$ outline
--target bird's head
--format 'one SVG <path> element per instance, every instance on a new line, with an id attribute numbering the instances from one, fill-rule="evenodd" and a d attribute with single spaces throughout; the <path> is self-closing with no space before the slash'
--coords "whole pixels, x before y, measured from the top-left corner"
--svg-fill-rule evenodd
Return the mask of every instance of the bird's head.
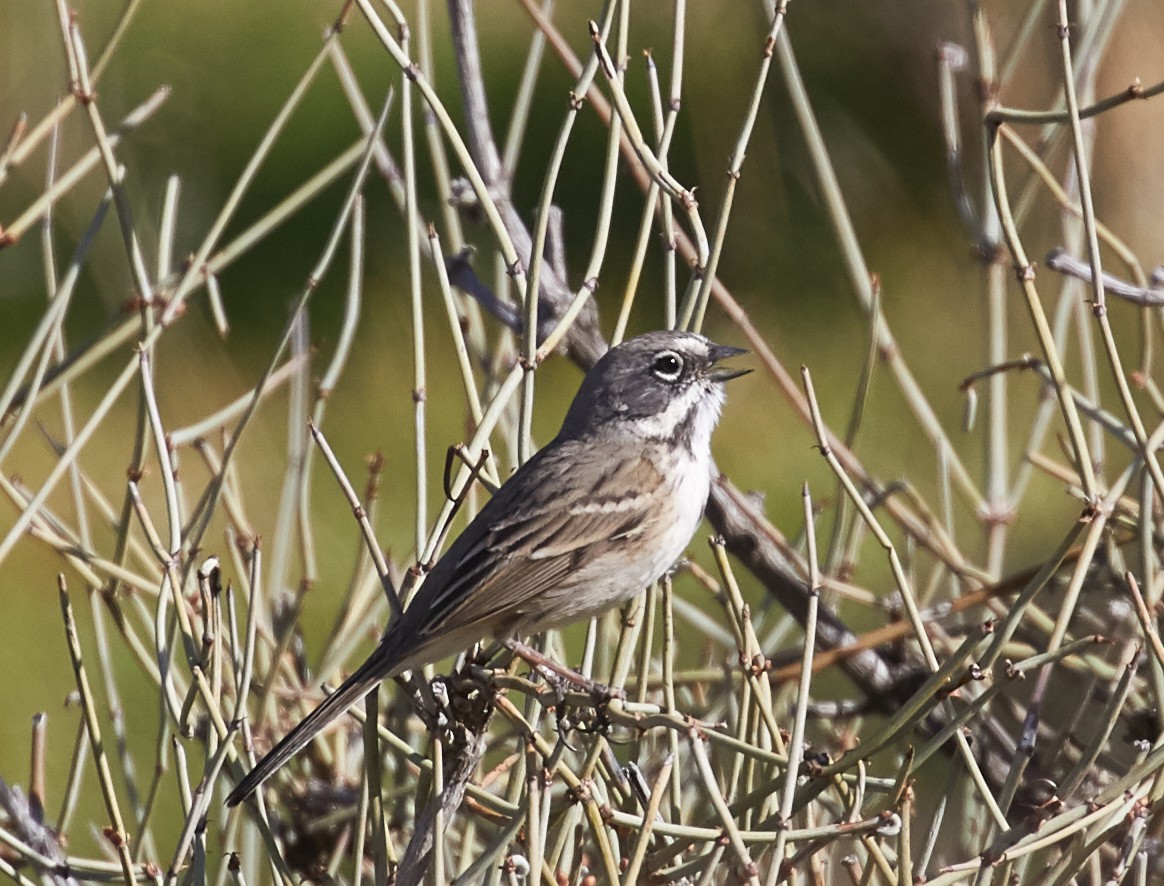
<path id="1" fill-rule="evenodd" d="M 751 371 L 722 365 L 729 358 L 746 353 L 743 349 L 716 344 L 699 334 L 676 331 L 656 331 L 632 338 L 610 349 L 588 372 L 564 420 L 561 436 L 578 437 L 601 433 L 643 441 L 672 441 L 694 452 L 706 450 L 725 398 L 722 383 Z"/>

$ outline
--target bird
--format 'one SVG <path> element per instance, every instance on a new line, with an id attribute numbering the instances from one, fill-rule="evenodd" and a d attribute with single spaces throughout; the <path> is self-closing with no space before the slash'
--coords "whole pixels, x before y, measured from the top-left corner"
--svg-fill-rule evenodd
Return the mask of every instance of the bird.
<path id="1" fill-rule="evenodd" d="M 724 383 L 751 370 L 721 364 L 748 351 L 715 343 L 697 333 L 667 330 L 641 334 L 609 349 L 587 372 L 554 439 L 521 465 L 500 487 L 433 566 L 402 615 L 390 624 L 370 657 L 256 764 L 227 796 L 227 805 L 238 805 L 324 728 L 385 679 L 457 653 L 487 637 L 522 637 L 575 622 L 615 607 L 661 577 L 682 555 L 702 519 L 712 480 L 711 437 L 725 401 Z"/>

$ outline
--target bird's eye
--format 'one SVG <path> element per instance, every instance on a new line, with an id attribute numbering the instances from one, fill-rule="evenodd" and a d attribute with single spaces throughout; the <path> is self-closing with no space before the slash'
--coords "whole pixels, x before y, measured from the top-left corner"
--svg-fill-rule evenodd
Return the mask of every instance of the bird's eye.
<path id="1" fill-rule="evenodd" d="M 681 376 L 684 366 L 682 358 L 673 352 L 665 351 L 655 357 L 651 367 L 652 373 L 663 381 L 671 382 L 675 381 Z"/>

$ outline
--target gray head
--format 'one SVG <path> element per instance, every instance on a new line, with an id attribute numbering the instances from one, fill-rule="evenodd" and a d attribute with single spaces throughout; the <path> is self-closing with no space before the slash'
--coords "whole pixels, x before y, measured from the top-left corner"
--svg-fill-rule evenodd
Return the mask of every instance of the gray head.
<path id="1" fill-rule="evenodd" d="M 676 441 L 695 453 L 708 450 L 710 436 L 724 401 L 723 383 L 751 370 L 719 366 L 724 359 L 746 353 L 743 349 L 715 344 L 704 337 L 690 332 L 658 331 L 632 338 L 609 350 L 587 374 L 565 418 L 559 437 L 582 437 L 598 432 L 626 434 L 640 440 Z"/>

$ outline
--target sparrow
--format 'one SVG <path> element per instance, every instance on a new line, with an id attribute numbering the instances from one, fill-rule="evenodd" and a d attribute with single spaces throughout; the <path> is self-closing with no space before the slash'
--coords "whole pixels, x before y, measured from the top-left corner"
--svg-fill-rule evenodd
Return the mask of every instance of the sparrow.
<path id="1" fill-rule="evenodd" d="M 747 351 L 714 343 L 701 335 L 682 331 L 656 331 L 632 338 L 608 350 L 587 373 L 555 438 L 521 466 L 498 490 L 431 569 L 402 616 L 389 625 L 375 650 L 344 682 L 255 765 L 226 798 L 230 807 L 240 803 L 322 730 L 386 678 L 455 654 L 486 637 L 521 637 L 588 618 L 624 602 L 663 575 L 682 554 L 702 519 L 712 481 L 711 437 L 725 401 L 724 383 L 749 371 L 720 364 Z"/>

